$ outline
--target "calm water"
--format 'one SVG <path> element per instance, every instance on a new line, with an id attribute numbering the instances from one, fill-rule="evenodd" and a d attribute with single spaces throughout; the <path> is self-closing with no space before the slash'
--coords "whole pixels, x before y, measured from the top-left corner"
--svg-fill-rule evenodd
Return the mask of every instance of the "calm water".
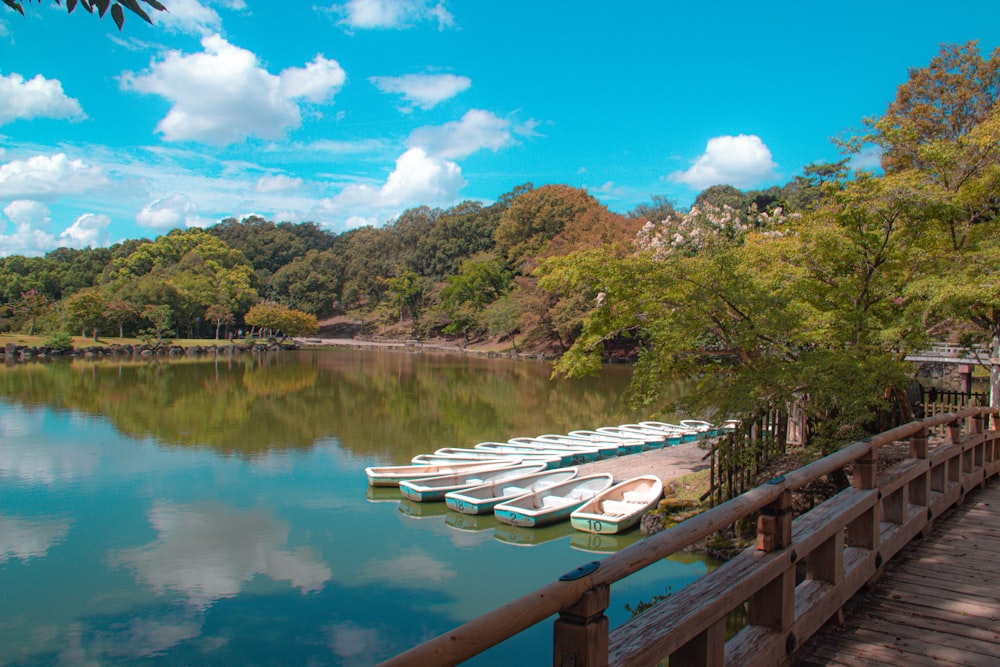
<path id="1" fill-rule="evenodd" d="M 593 538 L 564 526 L 534 531 L 500 526 L 490 518 L 461 516 L 434 505 L 404 502 L 395 491 L 374 493 L 365 485 L 364 466 L 407 462 L 414 454 L 481 441 L 599 426 L 633 418 L 621 412 L 619 398 L 630 377 L 627 367 L 609 367 L 598 379 L 552 382 L 548 364 L 403 353 L 331 351 L 201 361 L 32 364 L 0 367 L 0 664 L 370 665 L 554 580 L 560 575 L 640 537 Z M 626 607 L 678 588 L 705 572 L 705 563 L 692 559 L 667 560 L 613 588 L 609 617 L 613 628 L 631 616 Z M 478 665 L 546 664 L 551 648 L 551 623 L 546 623 L 471 662 Z"/>

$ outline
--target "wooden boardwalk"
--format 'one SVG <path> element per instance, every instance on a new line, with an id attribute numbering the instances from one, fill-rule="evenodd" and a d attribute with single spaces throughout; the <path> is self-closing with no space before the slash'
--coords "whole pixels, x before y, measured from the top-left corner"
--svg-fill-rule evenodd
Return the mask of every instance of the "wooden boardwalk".
<path id="1" fill-rule="evenodd" d="M 877 584 L 859 594 L 848 606 L 843 625 L 830 627 L 809 641 L 798 663 L 800 667 L 902 665 L 907 667 L 982 666 L 1000 666 L 1000 485 L 995 479 L 984 488 L 970 493 L 964 505 L 943 516 L 928 536 L 916 539 L 888 566 Z"/>

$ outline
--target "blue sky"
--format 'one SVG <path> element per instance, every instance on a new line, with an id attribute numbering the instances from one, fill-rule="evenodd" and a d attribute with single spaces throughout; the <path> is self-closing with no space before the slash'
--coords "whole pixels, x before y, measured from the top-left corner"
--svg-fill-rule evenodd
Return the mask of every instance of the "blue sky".
<path id="1" fill-rule="evenodd" d="M 170 13 L 153 12 L 153 26 L 128 13 L 122 33 L 111 22 L 45 1 L 28 5 L 25 18 L 0 5 L 0 255 L 37 255 L 60 246 L 98 246 L 254 214 L 276 221 L 313 221 L 336 233 L 365 224 L 382 225 L 410 206 L 449 206 L 468 198 L 488 202 L 524 182 L 565 184 L 585 188 L 613 211 L 625 212 L 661 194 L 685 208 L 707 186 L 723 182 L 745 189 L 785 183 L 809 163 L 840 158 L 831 138 L 858 131 L 864 117 L 882 113 L 911 68 L 925 66 L 944 44 L 979 40 L 984 55 L 1000 44 L 1000 2 L 735 2 L 547 0 L 325 0 L 163 0 Z"/>

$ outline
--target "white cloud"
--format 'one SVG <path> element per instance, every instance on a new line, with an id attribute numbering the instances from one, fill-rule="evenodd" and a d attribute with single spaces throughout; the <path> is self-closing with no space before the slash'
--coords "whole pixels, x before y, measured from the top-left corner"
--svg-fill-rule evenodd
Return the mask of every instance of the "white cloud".
<path id="1" fill-rule="evenodd" d="M 301 122 L 300 99 L 318 103 L 327 101 L 341 89 L 347 75 L 337 62 L 319 55 L 303 68 L 288 68 L 276 76 L 260 67 L 257 57 L 251 52 L 232 45 L 217 35 L 202 38 L 203 52 L 189 56 L 173 50 L 161 61 L 153 63 L 147 72 L 140 74 L 126 73 L 121 80 L 123 88 L 159 95 L 170 101 L 173 107 L 156 127 L 167 141 L 192 140 L 214 145 L 227 145 L 255 136 L 267 139 L 281 139 L 287 129 L 297 128 Z"/>
<path id="2" fill-rule="evenodd" d="M 52 198 L 67 194 L 79 194 L 99 189 L 108 183 L 104 172 L 101 168 L 88 165 L 79 159 L 72 160 L 62 153 L 50 156 L 41 155 L 22 160 L 16 160 L 0 165 L 0 199 L 41 199 Z"/>
<path id="3" fill-rule="evenodd" d="M 40 74 L 27 81 L 19 74 L 14 73 L 0 79 L 0 126 L 16 119 L 30 119 L 38 117 L 81 119 L 85 117 L 78 101 L 65 95 L 60 80 L 45 79 Z"/>
<path id="4" fill-rule="evenodd" d="M 395 169 L 389 175 L 385 183 L 378 188 L 367 185 L 349 185 L 330 201 L 329 208 L 335 211 L 347 209 L 372 209 L 391 210 L 419 204 L 444 204 L 455 200 L 460 190 L 466 184 L 459 166 L 453 162 L 429 156 L 422 148 L 410 148 L 397 159 Z"/>
<path id="5" fill-rule="evenodd" d="M 51 222 L 50 212 L 47 206 L 39 202 L 31 200 L 14 200 L 3 209 L 4 214 L 15 226 L 14 233 L 9 235 L 0 234 L 0 256 L 16 254 L 28 256 L 38 256 L 55 246 L 55 237 L 47 230 Z M 4 467 L 0 462 L 0 468 Z"/>
<path id="6" fill-rule="evenodd" d="M 302 178 L 294 178 L 283 175 L 275 175 L 277 176 L 260 177 L 254 185 L 254 191 L 260 193 L 267 193 L 282 192 L 296 189 L 302 185 Z"/>
<path id="7" fill-rule="evenodd" d="M 412 74 L 396 77 L 371 77 L 370 81 L 382 92 L 402 95 L 406 101 L 425 110 L 432 108 L 441 102 L 463 92 L 471 86 L 471 80 L 467 77 L 450 74 Z"/>
<path id="8" fill-rule="evenodd" d="M 64 246 L 73 248 L 100 247 L 107 247 L 110 243 L 110 238 L 107 229 L 110 223 L 110 219 L 107 215 L 90 213 L 79 216 L 72 224 L 59 235 L 59 243 Z"/>
<path id="9" fill-rule="evenodd" d="M 741 134 L 737 136 L 719 136 L 709 140 L 704 154 L 698 158 L 688 170 L 674 173 L 669 176 L 670 180 L 686 184 L 697 189 L 703 189 L 712 185 L 726 184 L 741 188 L 750 187 L 772 176 L 777 165 L 772 160 L 771 152 L 758 136 Z"/>
<path id="10" fill-rule="evenodd" d="M 878 146 L 865 146 L 859 152 L 851 154 L 849 160 L 849 168 L 852 170 L 864 170 L 869 171 L 881 169 L 882 149 Z"/>
<path id="11" fill-rule="evenodd" d="M 364 564 L 359 570 L 353 582 L 360 585 L 372 583 L 386 583 L 409 589 L 433 589 L 453 579 L 456 575 L 455 571 L 444 563 L 419 548 L 413 548 L 384 559 L 373 559 Z"/>
<path id="12" fill-rule="evenodd" d="M 349 0 L 339 9 L 346 17 L 340 22 L 352 28 L 367 29 L 398 29 L 409 28 L 418 23 L 425 21 L 435 21 L 440 29 L 453 26 L 454 22 L 452 14 L 446 9 L 444 1 L 436 2 L 429 0 Z"/>
<path id="13" fill-rule="evenodd" d="M 174 228 L 193 227 L 207 227 L 206 221 L 197 215 L 197 207 L 187 196 L 180 194 L 174 194 L 149 203 L 136 216 L 137 223 L 143 226 L 157 230 L 166 231 Z"/>
<path id="14" fill-rule="evenodd" d="M 170 0 L 168 11 L 162 12 L 156 11 L 148 12 L 157 24 L 168 30 L 189 34 L 202 35 L 218 31 L 221 27 L 221 20 L 219 16 L 213 9 L 205 6 L 196 0 Z"/>
<path id="15" fill-rule="evenodd" d="M 450 122 L 440 126 L 426 126 L 414 130 L 407 140 L 407 146 L 423 148 L 429 154 L 439 158 L 454 159 L 465 157 L 486 147 L 495 151 L 513 143 L 509 121 L 501 118 L 488 111 L 474 109 L 469 111 L 458 121 Z"/>

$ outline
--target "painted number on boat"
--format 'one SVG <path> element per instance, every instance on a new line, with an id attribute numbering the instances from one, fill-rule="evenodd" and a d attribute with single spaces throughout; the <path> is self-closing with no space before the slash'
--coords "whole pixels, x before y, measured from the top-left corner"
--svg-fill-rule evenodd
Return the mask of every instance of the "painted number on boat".
<path id="1" fill-rule="evenodd" d="M 588 526 L 590 530 L 597 532 L 601 531 L 602 527 L 602 522 L 599 520 L 587 519 Z"/>

